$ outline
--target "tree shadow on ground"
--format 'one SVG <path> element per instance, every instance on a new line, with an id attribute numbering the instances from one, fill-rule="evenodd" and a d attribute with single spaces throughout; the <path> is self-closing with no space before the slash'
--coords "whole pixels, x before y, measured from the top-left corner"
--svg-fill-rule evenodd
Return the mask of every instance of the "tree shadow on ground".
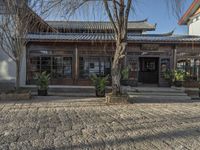
<path id="1" fill-rule="evenodd" d="M 117 147 L 115 146 L 126 144 L 127 146 L 127 148 L 131 148 L 131 144 L 143 142 L 148 141 L 159 141 L 171 140 L 181 138 L 186 138 L 184 137 L 191 138 L 199 138 L 200 130 L 200 128 L 195 129 L 193 128 L 188 128 L 187 130 L 171 131 L 163 133 L 160 133 L 148 135 L 133 136 L 125 137 L 120 137 L 116 139 L 112 140 L 104 139 L 106 140 L 97 140 L 92 142 L 75 144 L 70 145 L 66 146 L 58 147 L 54 148 L 56 147 L 47 148 L 50 149 L 56 149 L 60 150 L 65 149 L 95 149 L 101 149 L 107 147 L 107 146 L 112 147 Z M 176 149 L 176 145 L 174 145 L 174 149 L 175 147 Z M 173 145 L 171 145 L 172 146 L 173 148 Z"/>

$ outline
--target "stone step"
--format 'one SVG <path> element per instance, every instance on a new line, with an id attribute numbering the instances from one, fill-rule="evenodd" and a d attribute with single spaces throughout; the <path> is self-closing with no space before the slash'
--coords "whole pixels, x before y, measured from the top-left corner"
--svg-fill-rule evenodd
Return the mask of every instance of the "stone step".
<path id="1" fill-rule="evenodd" d="M 155 96 L 153 95 L 158 96 L 187 96 L 187 94 L 183 92 L 148 92 L 144 91 L 146 92 L 127 92 L 128 95 L 150 95 Z"/>
<path id="2" fill-rule="evenodd" d="M 192 99 L 188 96 L 170 96 L 154 95 L 129 95 L 129 101 L 133 103 L 145 103 L 160 102 L 188 102 Z"/>
<path id="3" fill-rule="evenodd" d="M 163 87 L 122 87 L 122 90 L 132 92 L 139 92 L 137 91 L 142 92 L 176 92 L 174 93 L 179 92 L 183 92 L 186 90 L 183 88 L 171 88 L 167 87 L 169 88 Z"/>
<path id="4" fill-rule="evenodd" d="M 130 92 L 150 92 L 154 93 L 152 92 L 163 93 L 182 93 L 185 91 L 183 90 L 179 90 L 169 89 L 171 88 L 167 89 L 155 89 L 151 88 L 153 89 L 129 89 L 125 91 Z"/>
<path id="5" fill-rule="evenodd" d="M 130 101 L 131 102 L 135 103 L 136 102 L 141 103 L 145 102 L 143 103 L 160 102 L 189 102 L 191 101 L 191 97 L 188 96 L 185 92 L 183 88 L 171 88 L 149 87 L 145 87 L 139 88 L 141 87 L 138 87 L 134 88 L 129 88 L 127 89 Z"/>

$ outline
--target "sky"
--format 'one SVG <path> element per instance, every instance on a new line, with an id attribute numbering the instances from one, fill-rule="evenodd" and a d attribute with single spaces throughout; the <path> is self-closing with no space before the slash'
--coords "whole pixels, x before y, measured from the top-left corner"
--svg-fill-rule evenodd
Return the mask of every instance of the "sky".
<path id="1" fill-rule="evenodd" d="M 137 20 L 139 20 L 143 18 L 148 18 L 148 21 L 151 23 L 157 23 L 157 28 L 155 32 L 156 33 L 162 33 L 169 32 L 173 30 L 175 30 L 175 34 L 187 34 L 187 27 L 178 25 L 178 21 L 179 19 L 168 10 L 168 7 L 166 7 L 166 3 L 162 0 L 139 0 L 142 2 L 138 2 L 137 5 L 136 14 L 134 18 Z M 184 14 L 194 0 L 187 0 L 184 5 L 183 12 Z"/>
<path id="2" fill-rule="evenodd" d="M 155 31 L 149 33 L 165 33 L 170 32 L 174 29 L 174 34 L 187 34 L 187 27 L 178 25 L 178 21 L 179 19 L 172 13 L 173 11 L 168 9 L 170 8 L 166 6 L 166 2 L 171 0 L 134 0 L 135 4 L 135 7 L 134 12 L 130 16 L 129 20 L 133 21 L 134 20 L 143 20 L 147 18 L 149 23 L 153 24 L 157 24 L 157 27 Z M 103 6 L 99 6 L 99 4 L 95 4 L 98 6 L 90 8 L 87 6 L 80 11 L 79 11 L 74 15 L 70 18 L 68 20 L 94 21 L 103 20 L 108 20 L 107 15 L 103 10 Z M 194 0 L 182 0 L 185 1 L 182 13 L 184 14 L 189 7 L 193 1 Z M 54 15 L 50 16 L 52 17 L 47 19 L 49 20 L 63 20 L 56 16 L 58 16 L 54 10 Z"/>

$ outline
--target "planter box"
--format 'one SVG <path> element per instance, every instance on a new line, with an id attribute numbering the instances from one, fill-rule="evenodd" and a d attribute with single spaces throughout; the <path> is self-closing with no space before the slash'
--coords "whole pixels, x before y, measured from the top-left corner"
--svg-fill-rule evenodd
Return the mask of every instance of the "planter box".
<path id="1" fill-rule="evenodd" d="M 183 86 L 187 88 L 199 88 L 200 86 L 199 82 L 195 81 L 184 81 Z"/>
<path id="2" fill-rule="evenodd" d="M 128 103 L 128 95 L 114 96 L 112 94 L 108 94 L 107 96 L 106 94 L 106 103 L 109 103 L 107 104 L 112 103 L 114 104 L 115 103 L 124 103 L 124 104 Z"/>
<path id="3" fill-rule="evenodd" d="M 0 93 L 0 100 L 7 101 L 12 100 L 10 101 L 21 100 L 30 100 L 31 98 L 31 92 L 30 91 L 28 92 L 19 92 L 21 93 L 12 92 L 8 93 L 10 92 L 6 93 Z"/>
<path id="4" fill-rule="evenodd" d="M 175 81 L 174 84 L 176 87 L 183 87 L 183 81 Z"/>
<path id="5" fill-rule="evenodd" d="M 137 81 L 135 80 L 121 80 L 121 85 L 126 86 L 137 87 Z"/>

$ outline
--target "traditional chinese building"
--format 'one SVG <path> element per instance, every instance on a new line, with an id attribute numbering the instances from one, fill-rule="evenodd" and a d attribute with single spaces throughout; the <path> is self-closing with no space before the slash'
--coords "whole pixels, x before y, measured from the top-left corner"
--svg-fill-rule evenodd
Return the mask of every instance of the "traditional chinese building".
<path id="1" fill-rule="evenodd" d="M 113 56 L 115 49 L 114 35 L 112 25 L 108 22 L 77 22 L 49 21 L 48 24 L 59 32 L 55 33 L 33 33 L 29 34 L 29 42 L 27 46 L 26 73 L 26 84 L 34 84 L 34 74 L 45 71 L 51 74 L 51 84 L 56 85 L 90 85 L 90 76 L 93 74 L 105 74 L 103 75 L 111 74 L 111 68 Z M 147 34 L 146 31 L 153 31 L 156 29 L 156 25 L 151 25 L 146 19 L 141 21 L 130 21 L 128 25 L 128 46 L 126 51 L 126 55 L 124 63 L 125 65 L 130 66 L 130 79 L 136 86 L 136 83 L 143 84 L 156 84 L 160 86 L 166 86 L 166 82 L 163 77 L 163 73 L 168 69 L 175 69 L 176 67 L 178 58 L 182 58 L 189 55 L 197 55 L 200 51 L 200 37 L 196 36 L 180 35 L 173 35 L 173 32 L 162 34 Z"/>

